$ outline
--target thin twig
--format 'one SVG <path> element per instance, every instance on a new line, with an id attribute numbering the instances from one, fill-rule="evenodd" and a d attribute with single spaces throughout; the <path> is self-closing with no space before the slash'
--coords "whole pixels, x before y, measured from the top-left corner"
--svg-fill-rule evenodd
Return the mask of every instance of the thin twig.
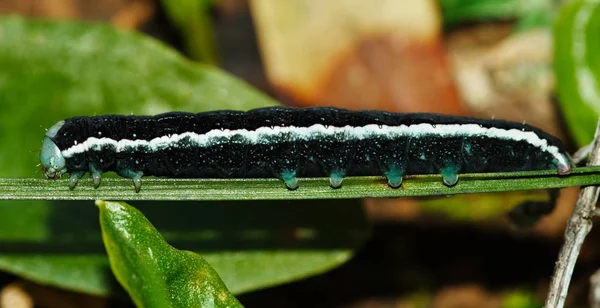
<path id="1" fill-rule="evenodd" d="M 572 160 L 575 165 L 579 165 L 582 162 L 589 156 L 593 149 L 593 143 L 591 143 L 577 150 L 572 156 Z"/>
<path id="2" fill-rule="evenodd" d="M 595 207 L 600 191 L 600 187 L 596 186 L 589 186 L 581 189 L 579 196 L 572 214 L 567 223 L 564 238 L 564 242 L 561 248 L 549 289 L 548 296 L 545 305 L 546 308 L 562 308 L 564 305 L 573 271 L 576 262 L 581 248 L 585 238 L 592 228 L 592 220 L 595 214 Z M 588 165 L 600 165 L 600 123 L 599 121 L 596 131 L 593 144 L 593 148 L 588 161 Z"/>

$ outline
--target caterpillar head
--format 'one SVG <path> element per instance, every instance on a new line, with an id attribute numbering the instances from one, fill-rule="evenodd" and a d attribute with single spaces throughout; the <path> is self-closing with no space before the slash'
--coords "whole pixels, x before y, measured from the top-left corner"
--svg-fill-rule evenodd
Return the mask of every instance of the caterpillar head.
<path id="1" fill-rule="evenodd" d="M 67 172 L 66 163 L 65 159 L 57 145 L 53 142 L 51 138 L 55 137 L 57 133 L 60 128 L 64 123 L 64 121 L 60 121 L 49 129 L 46 133 L 46 136 L 43 141 L 40 155 L 40 159 L 43 172 L 46 178 L 53 179 L 59 179 L 63 174 Z"/>

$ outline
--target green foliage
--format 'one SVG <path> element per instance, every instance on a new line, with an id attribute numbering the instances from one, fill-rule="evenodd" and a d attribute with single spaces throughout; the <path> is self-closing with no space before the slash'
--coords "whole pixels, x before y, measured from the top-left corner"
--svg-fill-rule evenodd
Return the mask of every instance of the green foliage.
<path id="1" fill-rule="evenodd" d="M 201 256 L 192 252 L 178 250 L 167 243 L 161 235 L 139 210 L 125 203 L 97 201 L 96 205 L 100 208 L 100 224 L 102 228 L 102 235 L 113 272 L 121 284 L 127 291 L 138 307 L 242 307 L 235 297 L 231 294 L 219 276 Z"/>
<path id="2" fill-rule="evenodd" d="M 162 0 L 162 3 L 170 19 L 176 26 L 179 30 L 184 40 L 186 47 L 186 51 L 191 58 L 197 61 L 208 63 L 213 65 L 218 63 L 218 55 L 216 51 L 216 45 L 212 22 L 213 23 L 210 10 L 213 4 L 214 0 Z"/>
<path id="3" fill-rule="evenodd" d="M 505 308 L 535 308 L 542 307 L 543 303 L 539 299 L 532 290 L 524 289 L 515 289 L 508 292 L 502 296 L 502 303 L 500 307 Z"/>
<path id="4" fill-rule="evenodd" d="M 71 116 L 102 114 L 154 114 L 176 110 L 196 112 L 218 109 L 246 109 L 275 105 L 274 101 L 217 69 L 188 61 L 162 44 L 137 33 L 119 31 L 107 26 L 83 23 L 31 20 L 15 17 L 0 17 L 0 148 L 0 177 L 23 177 L 43 179 L 38 167 L 40 146 L 45 130 L 58 121 Z M 149 217 L 169 242 L 177 247 L 198 252 L 215 268 L 232 292 L 238 293 L 286 282 L 322 272 L 345 262 L 368 235 L 368 224 L 358 200 L 348 200 L 332 203 L 300 202 L 219 202 L 209 203 L 187 202 L 139 202 L 134 205 Z M 113 294 L 121 290 L 112 275 L 102 241 L 96 208 L 91 201 L 67 202 L 35 201 L 0 201 L 0 269 L 46 284 L 100 295 Z M 18 189 L 13 182 L 9 190 L 0 192 L 3 198 Z M 110 188 L 110 179 L 103 179 L 103 188 Z M 187 191 L 180 191 L 178 199 L 185 199 Z M 83 188 L 89 179 L 84 179 L 78 188 Z"/>
<path id="5" fill-rule="evenodd" d="M 465 22 L 478 21 L 501 20 L 518 19 L 517 29 L 523 30 L 534 27 L 546 27 L 550 25 L 554 14 L 562 1 L 548 0 L 535 0 L 531 1 L 511 0 L 439 0 L 445 25 L 450 26 Z"/>
<path id="6" fill-rule="evenodd" d="M 580 1 L 571 2 L 564 6 L 554 26 L 554 37 L 555 41 L 554 48 L 555 60 L 554 65 L 560 104 L 569 128 L 575 140 L 579 146 L 584 146 L 592 141 L 600 112 L 600 56 L 600 18 L 600 2 L 590 0 Z"/>

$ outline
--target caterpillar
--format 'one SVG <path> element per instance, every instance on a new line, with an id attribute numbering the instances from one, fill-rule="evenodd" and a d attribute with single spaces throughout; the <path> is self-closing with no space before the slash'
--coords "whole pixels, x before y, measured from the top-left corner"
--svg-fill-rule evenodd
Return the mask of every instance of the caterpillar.
<path id="1" fill-rule="evenodd" d="M 503 172 L 554 169 L 560 174 L 569 174 L 572 168 L 571 159 L 560 140 L 537 128 L 524 124 L 500 120 L 492 120 L 424 113 L 394 113 L 382 111 L 353 111 L 330 107 L 303 108 L 267 107 L 244 112 L 228 110 L 197 113 L 172 112 L 151 116 L 110 115 L 69 118 L 58 122 L 47 131 L 43 140 L 40 157 L 43 172 L 46 178 L 57 179 L 66 173 L 70 174 L 69 186 L 72 190 L 86 172 L 90 172 L 95 188 L 100 185 L 101 173 L 111 171 L 133 180 L 136 192 L 140 192 L 142 176 L 189 178 L 280 178 L 290 190 L 298 188 L 298 177 L 329 177 L 331 188 L 341 187 L 344 176 L 384 175 L 390 188 L 400 188 L 404 176 L 418 174 L 441 174 L 444 185 L 451 186 L 457 184 L 459 173 Z"/>

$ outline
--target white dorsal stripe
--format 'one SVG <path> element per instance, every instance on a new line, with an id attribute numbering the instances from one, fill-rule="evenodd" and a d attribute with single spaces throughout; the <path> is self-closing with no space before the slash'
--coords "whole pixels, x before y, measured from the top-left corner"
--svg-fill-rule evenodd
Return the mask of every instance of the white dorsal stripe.
<path id="1" fill-rule="evenodd" d="M 262 127 L 255 130 L 238 129 L 234 130 L 227 130 L 215 129 L 203 134 L 189 132 L 158 137 L 150 140 L 130 139 L 115 140 L 110 138 L 102 138 L 90 137 L 85 141 L 62 151 L 62 154 L 66 159 L 76 154 L 85 152 L 91 149 L 100 149 L 106 147 L 114 148 L 118 152 L 126 152 L 140 147 L 149 152 L 154 152 L 177 146 L 178 142 L 185 140 L 185 145 L 195 147 L 206 147 L 223 142 L 224 140 L 235 136 L 244 138 L 248 144 L 266 144 L 277 142 L 273 137 L 289 134 L 290 140 L 317 140 L 324 137 L 342 134 L 345 138 L 361 140 L 376 137 L 392 139 L 406 137 L 418 137 L 433 136 L 448 137 L 469 136 L 473 137 L 482 136 L 503 140 L 518 141 L 524 141 L 550 154 L 557 159 L 560 164 L 569 165 L 568 158 L 555 146 L 549 145 L 547 140 L 542 138 L 532 131 L 524 131 L 517 129 L 486 128 L 476 124 L 422 124 L 391 126 L 372 124 L 361 126 L 351 126 L 335 127 L 316 124 L 308 127 L 296 127 L 292 126 L 286 127 L 277 126 L 273 127 Z"/>

